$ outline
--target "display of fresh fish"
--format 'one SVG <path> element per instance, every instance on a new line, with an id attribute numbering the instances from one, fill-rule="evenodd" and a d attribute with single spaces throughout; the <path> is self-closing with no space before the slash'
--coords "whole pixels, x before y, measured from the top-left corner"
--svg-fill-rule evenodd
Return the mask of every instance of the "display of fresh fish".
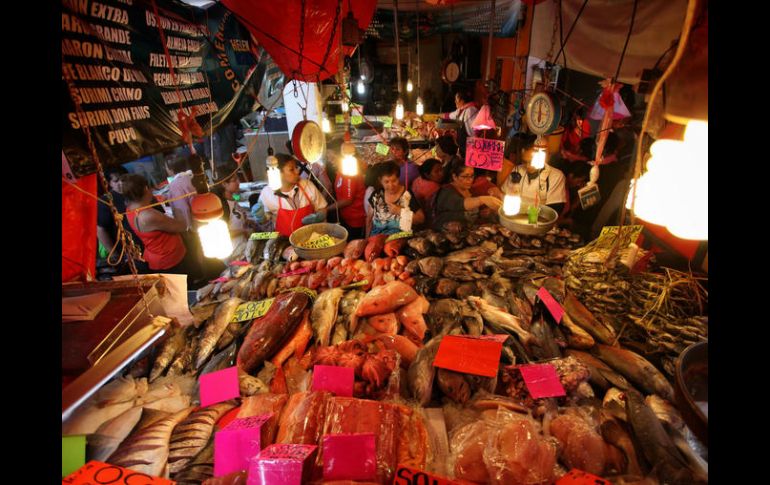
<path id="1" fill-rule="evenodd" d="M 396 311 L 396 316 L 403 327 L 406 333 L 413 337 L 415 341 L 421 343 L 424 339 L 427 328 L 423 315 L 430 309 L 430 302 L 422 295 L 417 298 Z"/>
<path id="2" fill-rule="evenodd" d="M 172 477 L 177 485 L 198 485 L 213 476 L 214 444 L 213 435 L 209 440 L 208 444 L 190 461 L 186 467 Z"/>
<path id="3" fill-rule="evenodd" d="M 133 432 L 108 459 L 107 462 L 153 476 L 161 476 L 166 465 L 169 454 L 169 442 L 173 429 L 189 415 L 194 408 L 190 407 L 169 415 Z"/>
<path id="4" fill-rule="evenodd" d="M 343 253 L 344 257 L 347 259 L 358 260 L 364 253 L 365 249 L 367 245 L 367 241 L 363 239 L 356 239 L 348 242 Z"/>
<path id="5" fill-rule="evenodd" d="M 258 394 L 268 392 L 269 388 L 262 380 L 257 377 L 251 376 L 240 369 L 238 370 L 239 386 L 240 392 L 242 397 L 252 396 Z"/>
<path id="6" fill-rule="evenodd" d="M 427 256 L 433 252 L 434 248 L 433 244 L 430 241 L 423 237 L 412 237 L 407 241 L 407 245 L 411 248 L 415 250 L 419 255 L 423 256 Z"/>
<path id="7" fill-rule="evenodd" d="M 574 323 L 590 334 L 599 342 L 608 345 L 612 345 L 616 338 L 616 334 L 613 328 L 598 320 L 572 293 L 568 293 L 565 298 L 564 303 L 564 309 Z"/>
<path id="8" fill-rule="evenodd" d="M 440 276 L 444 265 L 444 259 L 434 256 L 422 258 L 417 261 L 418 266 L 421 273 L 427 276 L 436 278 Z"/>
<path id="9" fill-rule="evenodd" d="M 236 345 L 233 341 L 229 346 L 213 355 L 199 372 L 199 375 L 203 375 L 212 372 L 218 371 L 234 365 L 236 356 Z"/>
<path id="10" fill-rule="evenodd" d="M 622 451 L 626 459 L 626 473 L 638 476 L 644 476 L 645 474 L 642 469 L 638 456 L 631 437 L 623 424 L 607 413 L 602 413 L 600 428 L 601 433 L 604 440 Z"/>
<path id="11" fill-rule="evenodd" d="M 441 277 L 443 278 L 439 278 L 435 285 L 431 285 L 433 291 L 437 295 L 441 297 L 449 297 L 454 296 L 456 291 L 460 285 L 460 283 L 451 279 Z M 426 294 L 425 291 L 421 293 Z"/>
<path id="12" fill-rule="evenodd" d="M 139 421 L 142 415 L 142 406 L 136 406 L 131 408 L 119 415 L 103 423 L 94 433 L 87 436 L 87 460 L 105 461 L 118 447 L 134 428 Z"/>
<path id="13" fill-rule="evenodd" d="M 304 293 L 293 291 L 278 294 L 266 315 L 253 321 L 250 327 L 238 354 L 238 366 L 246 372 L 250 374 L 258 369 L 264 361 L 272 357 L 292 334 L 301 321 L 305 310 L 310 305 L 310 298 Z"/>
<path id="14" fill-rule="evenodd" d="M 287 359 L 293 355 L 298 358 L 304 354 L 308 344 L 313 336 L 313 330 L 310 319 L 310 311 L 306 310 L 300 323 L 285 345 L 270 361 L 276 366 L 281 366 Z"/>
<path id="15" fill-rule="evenodd" d="M 62 435 L 89 434 L 93 433 L 104 423 L 120 415 L 134 406 L 137 399 L 148 392 L 148 384 L 146 379 L 137 379 L 129 377 L 119 377 L 104 386 L 84 403 L 78 407 L 66 421 L 62 423 Z"/>
<path id="16" fill-rule="evenodd" d="M 486 321 L 501 328 L 515 333 L 526 346 L 534 340 L 534 336 L 523 328 L 520 319 L 510 314 L 499 308 L 490 305 L 481 298 L 470 296 L 468 300 L 479 312 Z"/>
<path id="17" fill-rule="evenodd" d="M 322 346 L 328 346 L 330 342 L 332 328 L 337 319 L 339 303 L 344 294 L 344 290 L 337 288 L 333 288 L 325 291 L 321 292 L 316 300 L 313 304 L 310 318 L 317 342 Z"/>
<path id="18" fill-rule="evenodd" d="M 244 301 L 239 298 L 231 298 L 218 307 L 213 317 L 202 331 L 194 361 L 196 369 L 200 368 L 214 349 L 219 339 L 232 320 L 238 307 Z"/>
<path id="19" fill-rule="evenodd" d="M 245 329 L 248 322 L 244 321 L 239 322 L 233 322 L 229 323 L 225 330 L 217 342 L 216 346 L 216 350 L 218 351 L 223 349 L 230 345 Z"/>
<path id="20" fill-rule="evenodd" d="M 442 336 L 432 338 L 423 348 L 418 351 L 414 361 L 409 367 L 407 375 L 409 389 L 412 395 L 422 407 L 430 402 L 432 394 L 435 369 L 433 366 L 433 361 L 437 352 Z"/>
<path id="21" fill-rule="evenodd" d="M 211 438 L 215 423 L 227 412 L 235 407 L 235 403 L 231 401 L 226 401 L 198 409 L 190 414 L 174 428 L 170 438 L 169 446 L 168 463 L 170 473 L 175 474 L 184 469 L 191 460 L 204 448 Z"/>
<path id="22" fill-rule="evenodd" d="M 415 300 L 418 296 L 412 287 L 400 281 L 393 281 L 384 285 L 371 289 L 360 302 L 355 314 L 359 317 L 393 312 L 394 310 Z"/>
<path id="23" fill-rule="evenodd" d="M 598 344 L 590 351 L 609 366 L 621 374 L 642 390 L 651 394 L 656 394 L 670 401 L 674 398 L 673 388 L 663 374 L 648 361 L 636 353 L 617 347 L 612 347 L 605 345 Z"/>
<path id="24" fill-rule="evenodd" d="M 202 323 L 209 319 L 214 313 L 219 303 L 218 301 L 212 301 L 200 302 L 200 301 L 189 308 L 193 316 L 193 321 L 196 328 L 200 327 Z"/>
<path id="25" fill-rule="evenodd" d="M 602 361 L 590 354 L 572 349 L 566 349 L 565 355 L 574 357 L 590 368 L 591 374 L 590 381 L 592 384 L 605 391 L 612 387 L 615 387 L 624 390 L 631 388 L 631 384 L 621 375 L 615 372 Z"/>
<path id="26" fill-rule="evenodd" d="M 386 242 L 384 246 L 384 252 L 386 256 L 394 258 L 399 255 L 402 249 L 406 243 L 406 239 L 402 238 Z"/>
<path id="27" fill-rule="evenodd" d="M 661 423 L 650 408 L 645 405 L 642 395 L 634 390 L 625 391 L 626 403 L 626 411 L 629 423 L 644 455 L 650 463 L 654 464 L 658 477 L 666 483 L 677 484 L 689 484 L 696 483 L 695 477 L 689 467 L 685 458 L 671 440 Z"/>
<path id="28" fill-rule="evenodd" d="M 170 335 L 163 343 L 153 365 L 150 375 L 149 380 L 151 382 L 155 381 L 166 369 L 172 362 L 175 356 L 185 348 L 186 338 L 189 332 L 186 328 L 173 328 Z"/>
<path id="29" fill-rule="evenodd" d="M 590 349 L 595 344 L 595 340 L 590 334 L 574 323 L 571 317 L 567 313 L 563 313 L 561 323 L 567 330 L 567 336 L 570 347 L 576 349 Z"/>
<path id="30" fill-rule="evenodd" d="M 355 312 L 361 300 L 366 294 L 366 292 L 359 290 L 352 290 L 347 292 L 339 302 L 338 315 L 337 321 L 345 327 L 351 335 L 355 332 L 358 324 L 358 317 Z"/>
<path id="31" fill-rule="evenodd" d="M 469 384 L 464 375 L 460 373 L 445 369 L 439 368 L 437 371 L 437 380 L 439 388 L 444 394 L 457 403 L 464 404 L 470 397 L 471 392 Z"/>
<path id="32" fill-rule="evenodd" d="M 480 245 L 466 248 L 458 251 L 454 251 L 446 255 L 444 258 L 445 263 L 451 262 L 462 263 L 466 263 L 489 258 L 498 250 L 497 245 L 490 241 L 485 241 Z"/>
<path id="33" fill-rule="evenodd" d="M 212 292 L 215 286 L 215 283 L 210 283 L 198 289 L 196 293 L 196 302 L 200 302 L 208 297 Z"/>
<path id="34" fill-rule="evenodd" d="M 370 263 L 380 256 L 384 247 L 388 235 L 383 234 L 379 234 L 374 236 L 369 237 L 364 253 L 365 261 Z"/>

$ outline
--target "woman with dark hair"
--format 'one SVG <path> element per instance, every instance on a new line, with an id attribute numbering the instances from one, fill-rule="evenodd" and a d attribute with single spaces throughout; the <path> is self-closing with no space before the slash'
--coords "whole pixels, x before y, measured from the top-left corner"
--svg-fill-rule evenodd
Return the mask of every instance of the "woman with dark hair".
<path id="1" fill-rule="evenodd" d="M 218 175 L 216 181 L 216 185 L 212 188 L 212 192 L 219 196 L 221 202 L 223 207 L 223 219 L 228 225 L 233 245 L 235 247 L 249 237 L 251 233 L 255 230 L 256 226 L 248 217 L 249 212 L 239 206 L 240 183 L 237 171 L 237 166 L 231 162 L 217 167 Z"/>
<path id="2" fill-rule="evenodd" d="M 155 210 L 146 207 L 155 201 L 146 179 L 142 176 L 137 174 L 128 174 L 121 177 L 121 182 L 127 210 L 126 216 L 129 224 L 134 232 L 141 240 L 144 246 L 143 256 L 151 271 L 176 274 L 190 274 L 194 268 L 194 258 L 186 249 L 180 234 L 187 230 L 187 222 L 181 218 L 171 218 Z"/>
<path id="3" fill-rule="evenodd" d="M 418 225 L 424 222 L 425 216 L 415 196 L 402 185 L 399 179 L 399 167 L 395 162 L 389 161 L 381 164 L 378 170 L 378 180 L 381 187 L 370 196 L 369 203 L 372 208 L 367 227 L 371 227 L 369 235 L 384 234 L 392 234 L 402 231 L 404 211 L 406 208 L 412 212 L 412 225 Z"/>
<path id="4" fill-rule="evenodd" d="M 409 145 L 407 140 L 402 137 L 396 137 L 391 139 L 389 145 L 389 154 L 391 155 L 392 159 L 400 168 L 400 174 L 399 176 L 401 184 L 409 187 L 419 175 L 416 164 L 409 160 Z"/>
<path id="5" fill-rule="evenodd" d="M 566 128 L 562 137 L 560 151 L 561 158 L 570 162 L 586 160 L 580 150 L 581 141 L 591 136 L 591 130 L 589 122 L 586 115 L 586 108 L 581 106 L 575 110 Z"/>
<path id="6" fill-rule="evenodd" d="M 447 167 L 451 161 L 457 157 L 458 151 L 458 147 L 452 135 L 448 134 L 439 137 L 436 140 L 435 152 L 436 158 L 440 160 L 443 167 Z"/>
<path id="7" fill-rule="evenodd" d="M 275 230 L 281 234 L 288 237 L 297 229 L 303 226 L 303 219 L 312 216 L 319 221 L 325 219 L 327 203 L 325 199 L 318 189 L 306 179 L 301 179 L 296 161 L 290 156 L 286 154 L 276 154 L 281 180 L 281 187 L 274 191 L 266 187 L 262 191 L 260 198 L 265 211 L 275 223 Z"/>
<path id="8" fill-rule="evenodd" d="M 480 208 L 487 207 L 494 211 L 498 210 L 502 204 L 501 200 L 489 195 L 473 196 L 471 190 L 475 177 L 473 168 L 466 166 L 459 161 L 452 164 L 449 171 L 450 179 L 437 193 L 434 207 L 433 228 L 441 231 L 445 222 L 456 221 L 466 224 L 474 223 L 478 218 Z"/>

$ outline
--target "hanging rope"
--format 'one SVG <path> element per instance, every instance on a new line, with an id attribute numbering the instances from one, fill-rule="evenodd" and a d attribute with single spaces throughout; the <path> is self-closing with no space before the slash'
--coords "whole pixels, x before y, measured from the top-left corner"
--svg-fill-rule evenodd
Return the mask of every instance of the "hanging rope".
<path id="1" fill-rule="evenodd" d="M 629 27 L 628 33 L 625 42 L 618 65 L 613 81 L 614 82 L 618 79 L 623 62 L 626 51 L 632 32 L 634 24 L 637 8 L 638 0 L 634 0 L 632 14 Z"/>
<path id="2" fill-rule="evenodd" d="M 560 50 L 555 57 L 554 60 L 558 58 L 562 53 L 572 33 L 574 28 L 584 9 L 588 2 L 588 0 L 584 0 L 584 1 L 578 13 L 569 30 L 565 39 L 561 46 Z"/>

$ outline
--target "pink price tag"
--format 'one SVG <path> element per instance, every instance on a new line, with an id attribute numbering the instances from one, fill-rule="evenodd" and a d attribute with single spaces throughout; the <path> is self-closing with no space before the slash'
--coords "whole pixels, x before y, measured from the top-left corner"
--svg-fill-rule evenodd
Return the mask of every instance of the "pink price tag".
<path id="1" fill-rule="evenodd" d="M 375 478 L 376 472 L 376 449 L 374 433 L 362 433 L 360 434 L 349 434 L 327 435 L 323 437 L 323 480 L 370 480 Z"/>
<path id="2" fill-rule="evenodd" d="M 333 393 L 337 396 L 353 397 L 354 375 L 354 369 L 345 367 L 337 366 L 315 365 L 313 370 L 312 391 L 328 391 Z"/>
<path id="3" fill-rule="evenodd" d="M 530 394 L 534 399 L 565 396 L 566 393 L 562 385 L 558 374 L 555 368 L 552 364 L 530 364 L 518 366 Z"/>
<path id="4" fill-rule="evenodd" d="M 205 374 L 200 377 L 200 396 L 201 406 L 204 407 L 238 397 L 240 397 L 240 392 L 237 366 L 233 366 L 222 370 Z"/>
<path id="5" fill-rule="evenodd" d="M 301 268 L 297 270 L 284 273 L 278 275 L 277 277 L 279 278 L 302 274 L 307 273 L 311 271 L 311 268 L 307 267 L 305 268 Z"/>
<path id="6" fill-rule="evenodd" d="M 312 465 L 315 461 L 315 457 L 317 446 L 313 445 L 289 444 L 273 444 L 262 450 L 259 455 L 251 461 L 247 485 L 271 485 L 275 484 L 292 485 L 300 485 L 308 482 Z"/>
<path id="7" fill-rule="evenodd" d="M 209 283 L 218 283 L 222 282 L 223 283 L 229 281 L 230 278 L 226 277 L 219 277 L 215 279 L 210 281 Z"/>
<path id="8" fill-rule="evenodd" d="M 545 287 L 542 287 L 538 290 L 537 295 L 543 302 L 558 324 L 560 323 L 564 313 L 564 311 L 560 304 L 555 300 Z"/>
<path id="9" fill-rule="evenodd" d="M 229 264 L 232 266 L 247 266 L 251 264 L 247 261 L 239 260 L 241 261 L 233 261 Z"/>
<path id="10" fill-rule="evenodd" d="M 236 419 L 214 434 L 214 476 L 219 477 L 250 468 L 250 461 L 259 454 L 262 447 L 262 429 L 273 415 L 268 414 Z"/>

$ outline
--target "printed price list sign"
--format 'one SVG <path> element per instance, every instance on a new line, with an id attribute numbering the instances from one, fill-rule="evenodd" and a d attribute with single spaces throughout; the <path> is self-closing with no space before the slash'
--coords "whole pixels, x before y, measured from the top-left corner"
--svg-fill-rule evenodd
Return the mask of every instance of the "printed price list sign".
<path id="1" fill-rule="evenodd" d="M 241 322 L 255 319 L 264 316 L 272 305 L 274 298 L 270 298 L 264 300 L 249 302 L 242 304 L 237 308 L 234 316 L 231 322 Z"/>

